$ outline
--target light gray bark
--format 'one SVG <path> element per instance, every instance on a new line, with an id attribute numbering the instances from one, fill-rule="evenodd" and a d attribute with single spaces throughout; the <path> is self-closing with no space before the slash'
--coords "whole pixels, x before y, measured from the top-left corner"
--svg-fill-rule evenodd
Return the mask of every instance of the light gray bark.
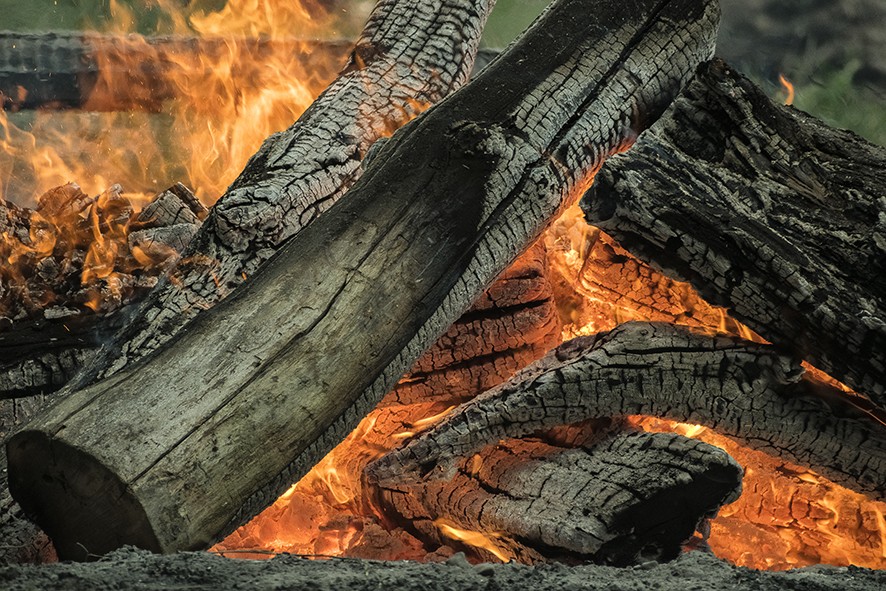
<path id="1" fill-rule="evenodd" d="M 711 54 L 718 15 L 716 4 L 700 0 L 634 1 L 559 0 L 522 38 L 472 83 L 406 127 L 381 150 L 347 197 L 292 238 L 238 293 L 199 317 L 169 345 L 142 362 L 66 397 L 7 444 L 12 492 L 49 532 L 63 557 L 105 552 L 126 542 L 162 551 L 202 547 L 267 505 L 341 439 L 419 356 L 536 236 L 551 217 L 582 191 L 604 157 L 628 144 L 640 129 L 659 114 L 699 62 Z M 279 165 L 271 142 L 260 152 L 202 228 L 216 227 L 230 253 L 263 252 L 289 231 L 274 232 L 274 224 L 253 223 L 274 208 L 261 202 L 271 192 L 246 190 L 247 179 L 279 187 L 279 181 L 253 179 L 249 172 Z M 370 32 L 381 24 L 380 17 L 370 23 Z M 194 287 L 183 280 L 183 293 Z"/>
<path id="2" fill-rule="evenodd" d="M 627 250 L 672 276 L 689 281 L 707 301 L 729 308 L 731 314 L 769 341 L 778 344 L 886 407 L 886 150 L 849 132 L 834 129 L 797 110 L 773 104 L 759 89 L 719 60 L 706 65 L 658 124 L 642 137 L 632 151 L 607 163 L 582 205 L 590 222 L 605 229 Z"/>
<path id="3" fill-rule="evenodd" d="M 730 337 L 695 334 L 685 328 L 663 323 L 627 323 L 607 333 L 568 341 L 502 385 L 461 406 L 445 420 L 404 447 L 385 456 L 369 468 L 369 476 L 381 482 L 427 478 L 429 473 L 447 475 L 456 461 L 493 442 L 591 418 L 647 415 L 706 425 L 745 444 L 809 468 L 842 485 L 881 500 L 886 498 L 886 428 L 844 406 L 826 407 L 818 391 L 830 388 L 804 377 L 800 364 L 770 346 L 758 345 Z M 832 403 L 839 405 L 840 393 L 832 393 Z"/>

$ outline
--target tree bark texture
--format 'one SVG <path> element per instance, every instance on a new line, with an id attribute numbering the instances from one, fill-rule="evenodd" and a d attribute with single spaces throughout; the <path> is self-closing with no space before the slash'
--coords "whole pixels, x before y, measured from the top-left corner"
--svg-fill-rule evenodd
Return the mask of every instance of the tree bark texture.
<path id="1" fill-rule="evenodd" d="M 558 448 L 538 440 L 508 440 L 457 461 L 453 478 L 404 481 L 397 477 L 374 484 L 383 511 L 396 522 L 438 542 L 452 536 L 449 528 L 484 533 L 490 546 L 479 553 L 487 560 L 497 557 L 531 563 L 553 559 L 622 565 L 675 558 L 703 519 L 716 513 L 722 504 L 731 502 L 740 495 L 742 469 L 730 456 L 718 448 L 676 434 L 619 432 L 607 435 L 586 448 Z"/>
<path id="2" fill-rule="evenodd" d="M 436 0 L 418 3 L 384 0 L 377 4 L 343 72 L 287 131 L 270 136 L 212 211 L 167 281 L 157 287 L 143 304 L 141 312 L 99 357 L 100 363 L 84 372 L 80 384 L 89 383 L 157 350 L 200 312 L 211 307 L 244 282 L 288 240 L 339 199 L 362 173 L 361 162 L 375 140 L 389 136 L 399 127 L 467 81 L 486 17 L 494 4 L 489 0 Z"/>
<path id="3" fill-rule="evenodd" d="M 129 543 L 161 551 L 203 547 L 268 505 L 347 433 L 433 341 L 476 299 L 489 282 L 538 236 L 547 221 L 583 190 L 605 156 L 622 148 L 665 107 L 698 63 L 710 55 L 718 16 L 716 4 L 694 0 L 618 3 L 610 1 L 562 0 L 555 3 L 506 54 L 485 69 L 475 81 L 409 125 L 382 147 L 349 195 L 291 239 L 238 293 L 199 317 L 171 344 L 146 361 L 68 396 L 8 442 L 12 493 L 51 535 L 62 557 L 81 557 Z M 206 223 L 227 234 L 241 223 L 254 222 L 264 192 L 252 193 L 242 185 L 254 170 L 275 166 L 273 150 L 267 144 Z M 260 224 L 230 244 L 243 253 L 254 235 L 273 230 Z M 229 205 L 244 199 L 236 217 Z M 552 49 L 552 30 L 560 40 Z"/>
<path id="4" fill-rule="evenodd" d="M 729 308 L 731 314 L 768 340 L 788 350 L 886 407 L 886 199 L 886 149 L 869 143 L 850 132 L 835 130 L 798 111 L 773 104 L 762 92 L 720 60 L 706 64 L 663 119 L 641 139 L 633 151 L 608 163 L 582 204 L 589 222 L 609 231 L 623 247 L 668 274 L 690 282 L 707 301 Z"/>
<path id="5" fill-rule="evenodd" d="M 541 357 L 561 341 L 561 324 L 556 308 L 552 287 L 547 277 L 544 242 L 539 241 L 517 259 L 444 334 L 419 359 L 391 392 L 383 398 L 381 405 L 424 403 L 435 401 L 450 403 L 462 402 L 505 381 L 518 370 Z"/>
<path id="6" fill-rule="evenodd" d="M 845 407 L 828 408 L 817 391 L 830 388 L 804 377 L 800 364 L 769 346 L 729 337 L 697 334 L 676 325 L 657 323 L 627 323 L 608 333 L 568 341 L 506 382 L 461 406 L 437 426 L 370 466 L 369 477 L 380 482 L 430 479 L 451 473 L 453 463 L 500 439 L 523 436 L 550 427 L 598 417 L 645 415 L 705 425 L 748 446 L 809 468 L 842 485 L 879 500 L 886 498 L 886 428 Z"/>

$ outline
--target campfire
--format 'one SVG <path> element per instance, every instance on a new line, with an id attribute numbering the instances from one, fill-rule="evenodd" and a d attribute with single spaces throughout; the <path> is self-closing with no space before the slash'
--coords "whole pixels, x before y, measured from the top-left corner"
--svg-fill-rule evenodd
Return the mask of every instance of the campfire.
<path id="1" fill-rule="evenodd" d="M 3 115 L 0 299 L 0 391 L 10 399 L 34 401 L 40 412 L 7 440 L 10 494 L 49 536 L 62 559 L 90 559 L 128 543 L 157 552 L 204 549 L 229 557 L 258 558 L 279 554 L 440 561 L 462 551 L 473 561 L 635 564 L 705 549 L 737 565 L 778 570 L 820 563 L 886 569 L 886 413 L 884 409 L 883 206 L 879 201 L 885 150 L 779 105 L 713 54 L 719 11 L 713 0 L 638 1 L 630 14 L 609 0 L 557 0 L 519 40 L 484 68 L 473 65 L 490 3 L 484 0 L 379 1 L 354 47 L 335 41 L 292 41 L 293 30 L 311 37 L 333 26 L 334 14 L 307 2 L 229 2 L 221 12 L 171 20 L 168 36 L 13 36 L 3 39 L 81 65 L 68 82 L 21 78 L 3 97 L 7 110 L 43 108 L 28 136 Z M 26 558 L 48 554 L 34 525 L 9 517 L 0 525 Z M 85 142 L 96 128 L 111 130 L 100 150 Z M 158 112 L 169 122 L 164 131 L 144 126 Z M 6 491 L 0 515 L 19 515 Z"/>

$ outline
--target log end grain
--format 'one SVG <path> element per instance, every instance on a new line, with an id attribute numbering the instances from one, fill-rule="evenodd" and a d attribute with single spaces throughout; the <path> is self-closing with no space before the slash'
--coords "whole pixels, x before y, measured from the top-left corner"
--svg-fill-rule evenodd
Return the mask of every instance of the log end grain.
<path id="1" fill-rule="evenodd" d="M 25 510 L 51 537 L 61 560 L 84 560 L 95 559 L 124 544 L 134 545 L 152 551 L 162 551 L 144 510 L 125 483 L 93 457 L 38 431 L 25 430 L 13 437 L 7 444 L 10 489 Z"/>

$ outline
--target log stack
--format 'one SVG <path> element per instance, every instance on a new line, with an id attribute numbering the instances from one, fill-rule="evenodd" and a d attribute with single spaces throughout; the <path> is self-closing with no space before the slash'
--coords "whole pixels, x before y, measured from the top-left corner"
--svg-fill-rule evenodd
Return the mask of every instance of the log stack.
<path id="1" fill-rule="evenodd" d="M 451 324 L 493 278 L 537 236 L 548 219 L 581 190 L 606 154 L 620 149 L 665 106 L 698 61 L 710 56 L 717 13 L 713 4 L 679 0 L 660 6 L 639 2 L 631 11 L 602 2 L 594 20 L 574 17 L 589 10 L 587 1 L 567 0 L 556 3 L 507 54 L 494 62 L 470 85 L 409 126 L 380 149 L 346 199 L 300 231 L 280 219 L 287 207 L 296 207 L 285 219 L 306 223 L 328 205 L 316 205 L 316 188 L 303 195 L 287 179 L 304 178 L 283 148 L 293 146 L 296 131 L 330 132 L 312 125 L 336 91 L 386 62 L 370 42 L 358 42 L 351 65 L 288 135 L 269 140 L 205 221 L 163 292 L 176 302 L 151 297 L 120 351 L 152 350 L 143 335 L 171 335 L 162 322 L 183 323 L 192 310 L 204 307 L 250 276 L 244 288 L 200 316 L 140 364 L 110 353 L 102 358 L 108 378 L 68 396 L 8 443 L 11 491 L 50 533 L 63 557 L 99 554 L 126 542 L 158 550 L 201 547 L 272 501 L 352 427 L 432 341 Z M 451 35 L 479 31 L 486 4 L 408 8 L 422 13 L 434 9 L 450 56 L 466 46 Z M 381 3 L 367 25 L 367 37 L 388 32 L 386 17 L 400 24 L 406 5 Z M 323 162 L 324 173 L 357 171 L 354 148 Z M 565 44 L 549 53 L 549 30 L 558 30 Z M 188 413 L 141 412 L 168 403 Z M 252 277 L 251 271 L 283 242 L 285 246 Z M 465 80 L 466 73 L 431 78 L 446 83 Z M 455 27 L 439 15 L 469 19 Z M 207 265 L 216 272 L 218 282 L 206 280 Z M 490 123 L 490 113 L 497 113 L 502 123 Z"/>
<path id="2" fill-rule="evenodd" d="M 538 243 L 484 293 L 491 280 L 533 242 L 550 219 L 582 194 L 608 154 L 623 151 L 662 111 L 712 48 L 718 14 L 716 4 L 705 0 L 633 1 L 629 7 L 606 0 L 557 0 L 517 43 L 472 82 L 383 142 L 377 141 L 466 81 L 489 2 L 450 0 L 420 4 L 380 1 L 341 76 L 290 130 L 270 138 L 183 248 L 183 255 L 84 371 L 59 393 L 59 401 L 9 440 L 10 490 L 49 533 L 62 558 L 92 558 L 127 543 L 161 552 L 204 547 L 271 502 L 375 406 L 469 400 L 441 423 L 370 465 L 365 474 L 367 501 L 390 527 L 406 527 L 419 538 L 438 543 L 455 532 L 487 532 L 486 558 L 591 560 L 615 564 L 674 557 L 691 534 L 740 492 L 741 468 L 726 453 L 707 444 L 672 434 L 630 432 L 628 416 L 642 414 L 707 424 L 749 445 L 782 456 L 882 502 L 886 488 L 886 433 L 871 417 L 879 399 L 877 321 L 883 305 L 867 292 L 857 301 L 862 321 L 847 329 L 856 351 L 873 353 L 875 360 L 833 365 L 872 397 L 865 403 L 804 375 L 798 359 L 782 348 L 655 323 L 637 323 L 567 342 L 499 386 L 504 379 L 557 341 L 560 326 Z M 686 108 L 703 112 L 730 83 L 721 62 L 707 64 L 655 129 L 672 129 Z M 599 222 L 628 219 L 636 196 L 618 202 L 617 172 L 584 198 L 584 209 Z M 747 145 L 712 140 L 700 160 L 731 166 L 736 161 L 758 165 L 775 152 L 759 151 L 761 131 Z M 709 253 L 707 242 L 681 242 L 683 237 L 716 235 L 703 221 L 731 226 L 736 218 L 710 215 L 648 250 Z M 718 126 L 753 115 L 774 123 L 767 106 L 739 82 Z M 725 277 L 693 273 L 732 293 L 758 261 L 771 262 L 770 249 L 755 257 L 747 248 Z M 634 161 L 630 151 L 608 170 L 643 168 L 662 149 L 651 147 Z M 803 304 L 786 316 L 809 313 L 816 338 L 833 318 Z M 768 219 L 733 224 L 750 236 L 777 235 Z M 808 293 L 795 268 L 776 261 L 788 285 Z M 678 159 L 666 172 L 681 180 L 686 162 Z M 657 232 L 664 224 L 638 205 L 648 224 Z M 851 201 L 869 213 L 870 204 L 855 191 Z M 770 307 L 758 325 L 779 324 Z M 697 86 L 719 75 L 700 100 Z M 160 198 L 153 209 L 162 218 L 169 208 Z M 873 150 L 850 161 L 868 164 Z M 563 42 L 550 49 L 552 30 Z M 806 352 L 809 336 L 792 350 Z"/>

